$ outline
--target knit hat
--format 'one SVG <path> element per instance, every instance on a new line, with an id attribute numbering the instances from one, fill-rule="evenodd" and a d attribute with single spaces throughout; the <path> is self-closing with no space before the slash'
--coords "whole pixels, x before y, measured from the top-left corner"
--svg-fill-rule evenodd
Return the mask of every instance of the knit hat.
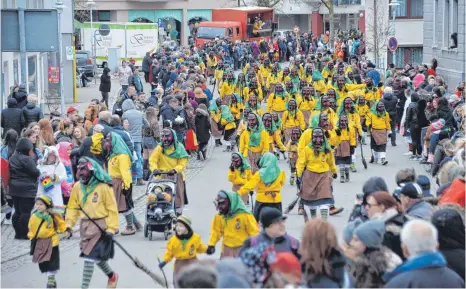
<path id="1" fill-rule="evenodd" d="M 382 246 L 383 239 L 385 231 L 385 223 L 380 220 L 371 220 L 363 223 L 355 229 L 354 233 L 358 238 L 366 247 L 370 248 L 374 248 L 376 249 Z"/>
<path id="2" fill-rule="evenodd" d="M 286 220 L 287 217 L 283 215 L 281 211 L 275 208 L 270 207 L 266 207 L 261 210 L 261 211 L 259 219 L 260 219 L 260 223 L 262 224 L 263 228 L 267 228 L 268 227 L 277 221 Z"/>
<path id="3" fill-rule="evenodd" d="M 343 239 L 347 245 L 348 244 L 351 242 L 351 241 L 353 237 L 353 234 L 356 228 L 364 222 L 360 219 L 358 218 L 353 221 L 347 224 L 344 229 L 343 232 Z"/>
<path id="4" fill-rule="evenodd" d="M 182 215 L 177 218 L 177 222 L 180 222 L 184 224 L 187 228 L 192 230 L 192 222 L 190 218 L 184 215 Z"/>
<path id="5" fill-rule="evenodd" d="M 36 201 L 39 200 L 40 200 L 45 204 L 47 208 L 49 208 L 53 207 L 53 203 L 51 198 L 45 195 L 43 195 L 38 197 L 37 196 Z"/>
<path id="6" fill-rule="evenodd" d="M 412 182 L 405 184 L 401 189 L 400 194 L 404 195 L 412 199 L 416 199 L 424 197 L 423 196 L 423 192 L 419 184 Z"/>
<path id="7" fill-rule="evenodd" d="M 290 274 L 294 276 L 298 279 L 301 279 L 302 273 L 301 265 L 298 259 L 293 253 L 289 252 L 281 252 L 276 254 L 276 261 L 270 265 L 273 272 L 278 272 Z"/>

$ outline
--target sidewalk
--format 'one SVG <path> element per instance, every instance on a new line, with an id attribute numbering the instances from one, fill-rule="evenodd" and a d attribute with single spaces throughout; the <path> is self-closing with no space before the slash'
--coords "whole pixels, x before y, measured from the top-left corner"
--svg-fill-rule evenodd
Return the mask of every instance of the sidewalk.
<path id="1" fill-rule="evenodd" d="M 30 263 L 32 258 L 29 254 L 30 246 L 30 241 L 26 240 L 14 240 L 14 230 L 12 225 L 2 225 L 1 228 L 1 249 L 2 253 L 1 264 L 1 272 L 2 274 L 14 271 L 21 267 L 23 264 Z M 145 198 L 146 188 L 145 186 L 135 186 L 133 190 L 134 208 L 133 210 L 139 221 L 143 224 L 145 223 L 145 207 L 146 202 Z M 189 185 L 189 181 L 199 174 L 212 155 L 214 147 L 214 142 L 210 141 L 207 150 L 208 160 L 206 161 L 199 161 L 194 157 L 189 160 L 185 175 L 187 184 Z M 69 251 L 79 245 L 79 233 L 78 226 L 76 226 L 73 231 L 73 238 L 69 240 L 64 239 L 60 241 L 60 251 L 63 252 Z M 120 231 L 124 230 L 126 223 L 125 219 L 120 215 Z M 190 194 L 193 198 L 196 194 L 195 190 L 187 187 L 188 198 Z M 2 224 L 3 224 L 4 214 L 2 214 Z M 185 210 L 188 210 L 189 206 L 185 206 Z"/>

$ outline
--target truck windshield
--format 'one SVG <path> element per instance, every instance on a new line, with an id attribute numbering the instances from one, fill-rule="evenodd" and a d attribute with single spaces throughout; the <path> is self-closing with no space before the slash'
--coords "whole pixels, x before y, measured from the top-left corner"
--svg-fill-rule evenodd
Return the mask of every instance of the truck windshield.
<path id="1" fill-rule="evenodd" d="M 199 27 L 197 33 L 197 37 L 200 38 L 204 38 L 213 39 L 217 37 L 221 38 L 225 36 L 225 28 L 221 27 Z"/>

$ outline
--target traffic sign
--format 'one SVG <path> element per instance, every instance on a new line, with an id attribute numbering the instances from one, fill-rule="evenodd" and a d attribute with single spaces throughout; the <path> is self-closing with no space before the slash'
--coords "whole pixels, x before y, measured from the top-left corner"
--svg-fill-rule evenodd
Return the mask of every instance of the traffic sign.
<path id="1" fill-rule="evenodd" d="M 394 52 L 398 47 L 398 42 L 396 38 L 394 37 L 390 37 L 388 41 L 388 47 L 390 50 L 390 51 Z"/>
<path id="2" fill-rule="evenodd" d="M 99 29 L 99 34 L 103 36 L 108 36 L 110 33 L 110 26 L 106 24 L 101 24 L 100 28 Z"/>
<path id="3" fill-rule="evenodd" d="M 157 24 L 158 24 L 159 29 L 162 28 L 164 28 L 163 19 L 162 18 L 158 18 Z"/>
<path id="4" fill-rule="evenodd" d="M 66 59 L 69 60 L 73 60 L 74 58 L 74 51 L 73 46 L 66 46 Z"/>

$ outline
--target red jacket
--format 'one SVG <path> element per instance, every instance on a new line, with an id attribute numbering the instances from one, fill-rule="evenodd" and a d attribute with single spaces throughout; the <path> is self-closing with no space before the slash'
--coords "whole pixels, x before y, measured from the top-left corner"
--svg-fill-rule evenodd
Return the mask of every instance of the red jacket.
<path id="1" fill-rule="evenodd" d="M 465 206 L 465 182 L 457 178 L 452 182 L 452 183 L 449 188 L 445 190 L 445 191 L 441 196 L 438 203 L 439 206 L 445 204 L 457 204 L 461 206 L 463 209 Z"/>

